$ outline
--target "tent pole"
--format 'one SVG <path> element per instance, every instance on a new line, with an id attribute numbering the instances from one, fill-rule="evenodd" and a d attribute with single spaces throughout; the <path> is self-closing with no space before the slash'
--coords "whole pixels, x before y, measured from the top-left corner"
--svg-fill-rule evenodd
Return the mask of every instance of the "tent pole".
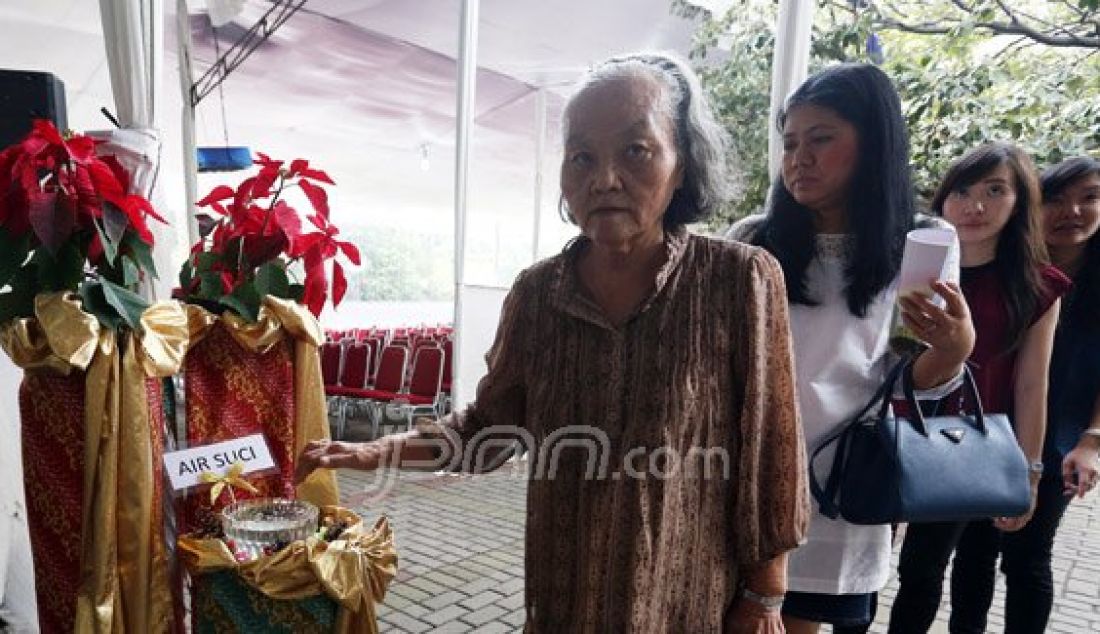
<path id="1" fill-rule="evenodd" d="M 471 130 L 474 120 L 474 98 L 476 90 L 477 53 L 479 0 L 462 0 L 457 83 L 455 180 L 454 193 L 455 230 L 454 265 L 454 335 L 452 359 L 452 401 L 456 409 L 466 405 L 458 396 L 463 393 L 461 372 L 463 303 L 465 258 L 469 144 Z"/>
<path id="2" fill-rule="evenodd" d="M 195 213 L 195 205 L 197 198 L 197 166 L 195 132 L 195 111 L 191 96 L 193 84 L 191 59 L 192 47 L 187 0 L 176 0 L 176 13 L 179 66 L 179 76 L 181 88 L 181 113 L 182 143 L 184 177 L 185 209 L 189 245 L 195 244 L 199 239 L 199 231 Z"/>
<path id="3" fill-rule="evenodd" d="M 769 136 L 769 175 L 773 180 L 778 173 L 781 158 L 782 140 L 779 132 L 774 124 L 786 98 L 807 77 L 815 0 L 781 0 L 777 22 L 775 46 L 773 56 L 770 107 L 768 122 Z"/>

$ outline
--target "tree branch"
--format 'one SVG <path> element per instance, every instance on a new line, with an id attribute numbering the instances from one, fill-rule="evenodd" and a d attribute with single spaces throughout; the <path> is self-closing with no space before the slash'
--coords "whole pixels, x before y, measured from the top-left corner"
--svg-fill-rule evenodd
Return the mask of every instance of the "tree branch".
<path id="1" fill-rule="evenodd" d="M 995 0 L 1005 15 L 1005 19 L 974 23 L 974 28 L 1004 35 L 1021 35 L 1047 46 L 1077 48 L 1100 48 L 1100 25 L 1089 21 L 1087 15 L 1081 15 L 1080 28 L 1075 31 L 1063 26 L 1035 18 L 1032 23 L 1025 23 L 1020 17 L 1022 13 L 1013 9 L 1004 0 Z M 953 16 L 916 24 L 902 18 L 903 12 L 887 1 L 867 3 L 875 12 L 878 21 L 885 27 L 917 34 L 946 34 L 961 23 L 963 19 Z M 973 13 L 973 5 L 963 0 L 950 0 L 950 5 L 967 15 Z M 1050 30 L 1036 28 L 1035 23 L 1046 25 Z"/>
<path id="2" fill-rule="evenodd" d="M 1008 35 L 1020 35 L 1052 47 L 1091 48 L 1100 49 L 1100 36 L 1095 37 L 1076 35 L 1055 35 L 1041 32 L 1033 28 L 1020 24 L 1008 24 L 993 22 L 980 22 L 974 24 L 974 28 L 986 30 L 997 34 Z M 885 27 L 917 34 L 946 34 L 952 31 L 952 27 L 932 23 L 920 24 L 911 24 L 881 15 L 880 20 Z"/>

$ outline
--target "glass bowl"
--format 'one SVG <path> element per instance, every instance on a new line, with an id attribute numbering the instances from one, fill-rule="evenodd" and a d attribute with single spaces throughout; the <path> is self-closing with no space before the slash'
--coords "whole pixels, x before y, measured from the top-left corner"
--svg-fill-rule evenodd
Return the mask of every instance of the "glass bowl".
<path id="1" fill-rule="evenodd" d="M 261 556 L 265 548 L 280 543 L 285 544 L 306 538 L 316 532 L 318 525 L 318 507 L 305 501 L 280 498 L 257 498 L 234 503 L 222 509 L 222 521 L 226 541 L 233 540 L 235 553 L 246 552 L 252 560 Z"/>

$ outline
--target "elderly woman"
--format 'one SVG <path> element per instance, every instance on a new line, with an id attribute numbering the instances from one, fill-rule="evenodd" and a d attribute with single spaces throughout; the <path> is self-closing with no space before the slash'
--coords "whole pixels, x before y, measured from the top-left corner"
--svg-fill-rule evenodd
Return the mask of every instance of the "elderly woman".
<path id="1" fill-rule="evenodd" d="M 317 467 L 369 469 L 432 460 L 441 445 L 469 470 L 484 469 L 476 440 L 511 435 L 528 443 L 531 451 L 526 540 L 527 632 L 782 632 L 777 608 L 785 591 L 786 553 L 801 542 L 807 521 L 806 464 L 795 401 L 785 288 L 777 262 L 762 249 L 692 235 L 684 225 L 701 219 L 721 203 L 726 181 L 724 139 L 694 75 L 682 62 L 664 55 L 633 55 L 607 61 L 590 72 L 565 108 L 561 186 L 567 215 L 582 231 L 561 253 L 521 273 L 508 296 L 475 402 L 467 410 L 411 432 L 366 443 L 313 443 L 300 456 L 300 476 Z"/>

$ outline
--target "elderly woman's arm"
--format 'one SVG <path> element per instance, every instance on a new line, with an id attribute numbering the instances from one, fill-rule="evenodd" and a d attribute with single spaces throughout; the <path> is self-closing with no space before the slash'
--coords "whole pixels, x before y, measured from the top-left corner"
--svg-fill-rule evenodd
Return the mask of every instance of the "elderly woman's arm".
<path id="1" fill-rule="evenodd" d="M 806 481 L 807 463 L 796 398 L 793 355 L 786 296 L 782 272 L 776 261 L 763 251 L 757 251 L 749 261 L 739 297 L 743 307 L 742 327 L 735 333 L 734 350 L 735 384 L 739 386 L 740 436 L 735 444 L 738 468 L 737 497 L 734 537 L 744 587 L 754 595 L 780 598 L 786 591 L 786 554 L 804 540 L 810 509 Z M 758 608 L 750 599 L 742 599 L 735 607 L 735 616 L 742 616 Z"/>
<path id="2" fill-rule="evenodd" d="M 505 300 L 494 343 L 486 357 L 488 372 L 478 385 L 475 402 L 464 411 L 452 413 L 438 422 L 422 419 L 412 431 L 388 436 L 366 443 L 315 441 L 308 444 L 299 457 L 295 475 L 300 482 L 316 468 L 345 468 L 368 470 L 391 466 L 413 469 L 437 469 L 451 465 L 474 471 L 488 470 L 498 465 L 494 459 L 506 448 L 501 438 L 507 438 L 507 444 L 521 435 L 526 395 L 524 380 L 525 332 L 533 313 L 530 284 L 526 274 L 521 274 Z M 466 459 L 473 439 L 486 442 L 495 451 L 481 451 L 477 457 L 491 464 L 471 463 Z M 491 427 L 502 429 L 495 443 L 482 432 Z M 504 428 L 515 430 L 510 436 Z"/>

